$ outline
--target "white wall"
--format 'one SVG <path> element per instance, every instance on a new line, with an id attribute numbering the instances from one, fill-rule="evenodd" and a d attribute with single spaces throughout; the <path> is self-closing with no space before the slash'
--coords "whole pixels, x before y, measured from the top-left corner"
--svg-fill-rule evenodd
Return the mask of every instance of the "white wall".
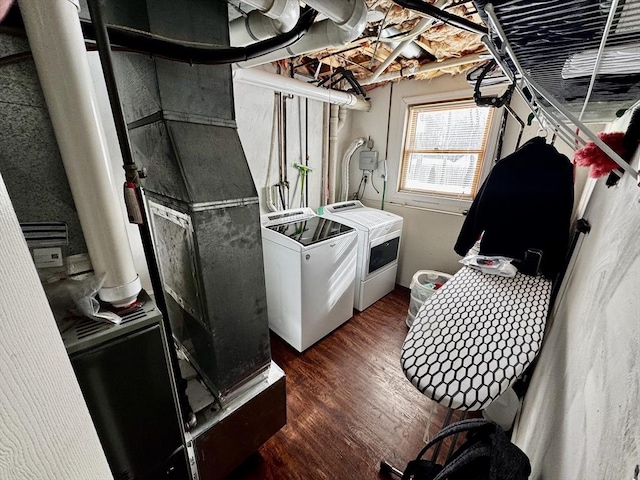
<path id="1" fill-rule="evenodd" d="M 640 375 L 640 299 L 638 295 L 640 278 L 640 191 L 634 179 L 626 175 L 617 188 L 607 189 L 603 179 L 599 180 L 585 214 L 594 229 L 584 240 L 553 321 L 550 326 L 513 440 L 530 456 L 533 469 L 532 480 L 578 480 L 632 478 L 635 466 L 640 463 Z M 452 249 L 464 217 L 459 216 L 386 202 L 385 209 L 404 216 L 405 222 L 398 283 L 408 286 L 414 271 L 425 268 L 440 270 L 451 273 L 458 268 L 458 257 Z M 352 128 L 352 136 L 372 136 L 383 159 L 387 138 L 387 119 L 391 97 L 389 168 L 398 168 L 400 149 L 393 132 L 401 128 L 404 120 L 394 107 L 404 97 L 455 90 L 465 86 L 458 79 L 443 77 L 430 82 L 407 82 L 371 91 L 373 108 L 370 113 L 355 112 Z M 516 123 L 510 119 L 506 132 L 502 157 L 514 151 L 518 130 Z M 577 207 L 587 176 L 587 169 L 579 168 L 576 172 L 575 194 Z M 529 112 L 523 101 L 516 96 L 511 104 L 525 123 Z M 380 208 L 381 198 L 370 187 L 365 195 L 365 204 Z M 571 158 L 574 148 L 558 139 L 555 143 L 557 149 Z M 525 130 L 521 144 L 539 132 L 536 121 Z M 357 187 L 358 171 L 354 165 L 351 183 L 352 192 Z M 590 126 L 596 133 L 604 126 Z"/>
<path id="2" fill-rule="evenodd" d="M 432 80 L 418 81 L 412 80 L 386 85 L 370 92 L 372 107 L 371 112 L 354 112 L 351 130 L 352 137 L 371 136 L 375 143 L 374 150 L 379 151 L 379 158 L 388 160 L 389 179 L 384 209 L 402 216 L 405 220 L 399 263 L 397 283 L 408 287 L 415 272 L 422 269 L 431 269 L 453 274 L 460 268 L 459 257 L 452 249 L 464 220 L 462 214 L 439 211 L 436 205 L 410 206 L 392 197 L 397 190 L 397 181 L 401 155 L 406 106 L 402 99 L 424 95 L 426 102 L 431 96 L 435 102 L 448 92 L 460 92 L 460 98 L 466 94 L 471 97 L 473 92 L 463 75 L 453 77 L 446 75 Z M 510 117 L 507 126 L 502 153 L 502 158 L 515 150 L 519 127 Z M 382 195 L 368 185 L 363 201 L 368 206 L 381 208 Z M 511 106 L 525 122 L 529 113 L 527 105 L 515 94 Z M 352 163 L 350 176 L 351 192 L 356 191 L 361 174 L 355 158 Z M 586 177 L 586 169 L 579 169 L 576 179 L 576 199 L 580 196 Z M 538 133 L 538 124 L 534 121 L 532 125 L 525 128 L 521 144 Z M 559 151 L 571 157 L 573 150 L 558 139 L 555 144 Z M 374 173 L 374 182 L 382 192 L 381 168 Z M 502 114 L 502 109 L 494 112 L 497 121 Z"/>
<path id="3" fill-rule="evenodd" d="M 463 221 L 463 216 L 420 208 L 410 207 L 390 202 L 389 198 L 398 185 L 388 182 L 385 209 L 402 216 L 405 221 L 399 263 L 397 282 L 401 285 L 408 287 L 415 272 L 422 269 L 429 269 L 453 273 L 459 268 L 458 257 L 452 249 Z M 401 98 L 459 90 L 471 91 L 462 77 L 445 76 L 429 81 L 405 81 L 395 84 L 388 84 L 370 92 L 372 107 L 370 112 L 354 112 L 351 131 L 352 137 L 371 137 L 381 160 L 387 159 L 389 173 L 393 169 L 399 169 L 402 135 L 398 138 L 397 132 L 403 130 L 404 118 Z M 381 177 L 382 169 L 380 168 L 373 174 L 373 181 L 381 193 L 379 194 L 369 185 L 366 190 L 363 201 L 367 206 L 381 208 L 383 179 Z M 358 166 L 357 153 L 352 163 L 350 177 L 351 193 L 357 189 L 361 174 Z"/>
<path id="4" fill-rule="evenodd" d="M 234 96 L 238 131 L 242 144 L 260 199 L 261 212 L 266 213 L 265 196 L 265 188 L 269 176 L 269 184 L 278 184 L 278 169 L 277 142 L 272 149 L 272 136 L 274 97 L 274 91 L 234 81 Z M 297 170 L 293 167 L 293 163 L 304 164 L 305 114 L 305 99 L 297 97 L 286 100 L 287 116 L 287 157 L 288 167 L 287 172 L 290 185 L 291 207 L 298 207 L 300 203 L 300 183 Z M 315 210 L 320 205 L 321 191 L 323 112 L 323 102 L 308 100 L 308 125 L 308 139 L 309 167 L 313 170 L 308 174 L 309 190 L 309 206 Z M 297 192 L 294 191 L 298 180 Z"/>
<path id="5" fill-rule="evenodd" d="M 532 480 L 551 479 L 571 480 L 632 479 L 635 466 L 640 463 L 640 286 L 640 191 L 634 179 L 625 174 L 618 187 L 607 189 L 603 179 L 598 180 L 585 214 L 593 229 L 583 240 L 567 285 L 566 293 L 546 334 L 545 342 L 525 402 L 514 440 L 530 457 L 533 468 Z M 633 167 L 639 168 L 637 155 Z"/>
<path id="6" fill-rule="evenodd" d="M 84 480 L 105 480 L 112 477 L 87 408 L 81 393 L 32 260 L 26 245 L 3 181 L 0 176 L 0 415 L 0 477 L 4 480 L 49 479 Z"/>

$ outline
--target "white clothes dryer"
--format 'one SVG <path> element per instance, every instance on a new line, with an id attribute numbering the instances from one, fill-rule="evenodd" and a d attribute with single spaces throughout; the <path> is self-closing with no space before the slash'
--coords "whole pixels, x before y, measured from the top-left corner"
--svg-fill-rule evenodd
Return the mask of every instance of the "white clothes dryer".
<path id="1" fill-rule="evenodd" d="M 269 325 L 274 332 L 298 351 L 302 352 L 344 323 L 353 316 L 354 291 L 355 285 L 357 232 L 354 228 L 316 215 L 311 208 L 298 208 L 261 215 L 262 235 Z"/>
<path id="2" fill-rule="evenodd" d="M 403 221 L 401 216 L 381 210 L 364 206 L 360 201 L 347 201 L 324 206 L 322 216 L 352 227 L 358 231 L 358 247 L 354 306 L 358 311 L 362 311 L 393 290 L 395 286 Z"/>

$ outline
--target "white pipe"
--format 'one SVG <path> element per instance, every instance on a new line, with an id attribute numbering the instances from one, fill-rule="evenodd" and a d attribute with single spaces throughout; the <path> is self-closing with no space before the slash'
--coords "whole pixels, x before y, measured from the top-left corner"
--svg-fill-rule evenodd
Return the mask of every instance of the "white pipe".
<path id="1" fill-rule="evenodd" d="M 329 197 L 328 174 L 329 175 L 328 171 L 329 141 L 330 105 L 327 103 L 323 103 L 323 120 L 322 149 L 322 182 L 321 205 L 327 205 Z"/>
<path id="2" fill-rule="evenodd" d="M 274 212 L 278 211 L 278 208 L 274 202 L 273 197 L 273 192 L 274 186 L 272 185 L 268 185 L 265 189 L 265 193 L 266 197 L 265 202 L 267 208 L 269 212 Z"/>
<path id="3" fill-rule="evenodd" d="M 330 110 L 329 133 L 329 152 L 328 171 L 329 199 L 329 203 L 334 203 L 336 200 L 335 190 L 336 184 L 336 175 L 338 170 L 337 165 L 338 154 L 337 149 L 337 145 L 339 129 L 339 105 L 331 105 Z"/>
<path id="4" fill-rule="evenodd" d="M 276 0 L 269 2 L 261 2 L 253 0 L 245 2 L 258 8 L 250 12 L 247 17 L 240 17 L 230 22 L 229 29 L 231 45 L 236 46 L 243 46 L 251 44 L 257 41 L 267 39 L 289 31 L 295 26 L 299 18 L 299 14 L 300 10 L 298 0 Z"/>
<path id="5" fill-rule="evenodd" d="M 359 82 L 362 86 L 382 82 L 395 80 L 404 77 L 426 73 L 437 70 L 470 64 L 480 62 L 486 60 L 486 53 L 481 54 L 473 54 L 458 58 L 448 59 L 441 62 L 432 62 L 417 68 L 408 68 L 397 71 L 391 72 L 387 74 L 381 75 L 375 80 L 371 77 L 364 79 Z"/>
<path id="6" fill-rule="evenodd" d="M 272 7 L 275 2 L 275 0 L 242 0 L 244 4 L 245 3 L 252 6 L 264 12 L 268 10 Z"/>
<path id="7" fill-rule="evenodd" d="M 305 0 L 306 4 L 324 15 L 333 22 L 339 26 L 351 29 L 356 28 L 361 21 L 360 17 L 363 9 L 365 16 L 365 23 L 367 8 L 365 3 L 359 0 Z"/>
<path id="8" fill-rule="evenodd" d="M 346 110 L 343 106 L 331 105 L 330 110 L 329 135 L 329 157 L 328 174 L 329 196 L 329 203 L 335 203 L 337 195 L 337 184 L 339 168 L 338 159 L 338 142 L 339 134 L 345 125 L 346 121 Z"/>
<path id="9" fill-rule="evenodd" d="M 341 190 L 341 201 L 347 201 L 348 199 L 349 184 L 350 164 L 353 155 L 357 149 L 366 143 L 367 139 L 363 137 L 359 137 L 351 143 L 345 152 L 342 163 L 343 172 Z"/>
<path id="10" fill-rule="evenodd" d="M 408 32 L 403 35 L 396 27 L 392 26 L 384 29 L 379 39 L 380 42 L 386 43 L 389 47 L 394 49 L 398 47 L 402 41 L 406 39 L 413 31 Z M 406 42 L 405 46 L 401 52 L 402 56 L 410 59 L 417 58 L 427 49 L 424 49 L 413 41 L 414 37 L 412 36 L 410 42 Z"/>
<path id="11" fill-rule="evenodd" d="M 347 112 L 343 105 L 339 106 L 338 115 L 338 133 L 342 130 L 345 125 L 347 116 Z"/>
<path id="12" fill-rule="evenodd" d="M 268 63 L 287 58 L 330 48 L 343 46 L 361 35 L 366 25 L 367 8 L 364 0 L 316 0 L 312 6 L 329 18 L 315 23 L 314 23 L 306 34 L 299 41 L 288 47 L 277 50 L 268 54 L 238 64 L 243 67 L 249 67 Z"/>
<path id="13" fill-rule="evenodd" d="M 414 39 L 423 33 L 435 23 L 435 19 L 431 18 L 422 18 L 419 22 L 389 55 L 370 77 L 371 82 L 374 82 L 396 59 L 409 44 L 413 42 Z M 439 9 L 443 8 L 450 0 L 438 0 L 432 5 Z"/>
<path id="14" fill-rule="evenodd" d="M 329 89 L 320 88 L 302 81 L 274 73 L 259 69 L 250 69 L 238 68 L 233 70 L 233 79 L 238 82 L 245 83 L 277 91 L 332 104 L 342 105 L 349 109 L 364 111 L 369 111 L 371 107 L 370 102 L 352 94 Z"/>
<path id="15" fill-rule="evenodd" d="M 104 286 L 99 292 L 100 298 L 118 307 L 134 302 L 141 289 L 140 280 L 135 270 L 123 216 L 111 179 L 108 152 L 97 103 L 78 15 L 79 5 L 69 0 L 19 0 L 19 4 L 40 81 L 86 242 L 94 269 L 97 274 L 105 274 Z"/>

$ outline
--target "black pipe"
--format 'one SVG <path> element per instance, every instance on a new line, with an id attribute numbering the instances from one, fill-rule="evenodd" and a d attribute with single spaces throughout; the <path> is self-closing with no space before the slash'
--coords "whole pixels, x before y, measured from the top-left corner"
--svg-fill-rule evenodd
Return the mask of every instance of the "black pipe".
<path id="1" fill-rule="evenodd" d="M 504 138 L 507 126 L 508 112 L 505 108 L 502 113 L 501 125 L 498 137 L 498 142 L 496 151 L 494 159 L 494 163 L 497 163 L 502 157 L 502 152 L 504 144 Z"/>
<path id="2" fill-rule="evenodd" d="M 192 64 L 222 65 L 244 61 L 259 57 L 293 44 L 302 38 L 313 24 L 317 15 L 316 11 L 309 7 L 304 7 L 301 11 L 298 22 L 291 31 L 244 47 L 222 47 L 215 45 L 202 45 L 158 36 L 151 33 L 120 26 L 110 25 L 106 26 L 110 42 L 120 47 L 119 50 L 153 55 L 162 58 Z M 14 35 L 25 35 L 24 24 L 16 4 L 10 11 L 0 27 L 0 33 L 6 33 Z M 80 19 L 84 39 L 96 40 L 93 22 Z"/>
<path id="3" fill-rule="evenodd" d="M 515 145 L 514 151 L 519 149 L 523 134 L 523 132 L 525 127 L 525 123 L 524 122 L 511 107 L 508 103 L 507 105 L 505 105 L 506 110 L 510 113 L 513 118 L 520 126 L 519 134 Z"/>
<path id="4" fill-rule="evenodd" d="M 111 108 L 114 117 L 117 136 L 123 159 L 125 171 L 127 172 L 127 181 L 133 181 L 137 185 L 139 182 L 137 176 L 137 169 L 131 173 L 129 166 L 136 166 L 129 141 L 127 122 L 121 107 L 121 102 L 112 61 L 110 39 L 100 6 L 96 0 L 87 0 L 88 7 L 94 26 L 95 39 L 102 67 Z"/>
<path id="5" fill-rule="evenodd" d="M 553 308 L 560 290 L 563 281 L 571 262 L 581 235 L 585 235 L 589 234 L 591 230 L 591 226 L 587 219 L 581 218 L 576 223 L 575 230 L 564 261 L 563 267 L 553 282 L 550 300 L 549 313 Z"/>
<path id="6" fill-rule="evenodd" d="M 432 5 L 421 0 L 393 0 L 394 3 L 404 8 L 412 10 L 437 19 L 451 25 L 470 32 L 482 35 L 488 34 L 488 29 L 467 19 L 440 9 Z"/>
<path id="7" fill-rule="evenodd" d="M 305 35 L 315 20 L 317 12 L 309 7 L 304 7 L 301 11 L 298 22 L 291 31 L 244 47 L 234 47 L 204 46 L 182 41 L 160 37 L 151 33 L 117 26 L 106 26 L 110 42 L 133 52 L 153 55 L 160 58 L 192 64 L 219 65 L 240 62 L 255 58 L 292 45 Z M 91 22 L 81 21 L 84 37 L 97 40 L 98 33 Z"/>
<path id="8" fill-rule="evenodd" d="M 144 207 L 142 188 L 140 184 L 137 167 L 134 160 L 129 140 L 126 120 L 121 106 L 111 54 L 109 36 L 99 4 L 99 0 L 88 0 L 88 7 L 93 21 L 97 44 L 108 94 L 121 152 L 123 158 L 127 181 L 133 183 L 136 187 L 136 197 L 140 206 L 141 222 L 138 226 L 146 261 L 148 268 L 156 305 L 163 318 L 163 324 L 169 340 L 168 350 L 177 388 L 178 399 L 185 424 L 189 424 L 194 417 L 186 394 L 187 382 L 182 378 L 179 368 L 177 353 L 172 341 L 173 337 L 158 264 L 153 245 L 151 231 L 149 225 L 147 212 Z"/>
<path id="9" fill-rule="evenodd" d="M 7 55 L 0 58 L 0 67 L 22 62 L 28 60 L 32 60 L 32 55 L 31 50 L 27 52 L 23 52 L 14 54 Z"/>

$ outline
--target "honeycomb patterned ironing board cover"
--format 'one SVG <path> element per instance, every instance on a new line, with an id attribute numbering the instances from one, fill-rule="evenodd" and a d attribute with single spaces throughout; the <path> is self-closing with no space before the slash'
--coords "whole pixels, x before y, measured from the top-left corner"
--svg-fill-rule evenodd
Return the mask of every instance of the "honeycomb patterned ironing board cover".
<path id="1" fill-rule="evenodd" d="M 536 356 L 542 342 L 551 292 L 551 282 L 543 277 L 528 276 L 518 272 L 515 277 L 507 278 L 483 273 L 468 267 L 464 267 L 426 302 L 418 312 L 402 347 L 401 363 L 405 374 L 412 384 L 425 395 L 446 407 L 471 411 L 483 409 L 500 396 L 522 373 Z"/>

